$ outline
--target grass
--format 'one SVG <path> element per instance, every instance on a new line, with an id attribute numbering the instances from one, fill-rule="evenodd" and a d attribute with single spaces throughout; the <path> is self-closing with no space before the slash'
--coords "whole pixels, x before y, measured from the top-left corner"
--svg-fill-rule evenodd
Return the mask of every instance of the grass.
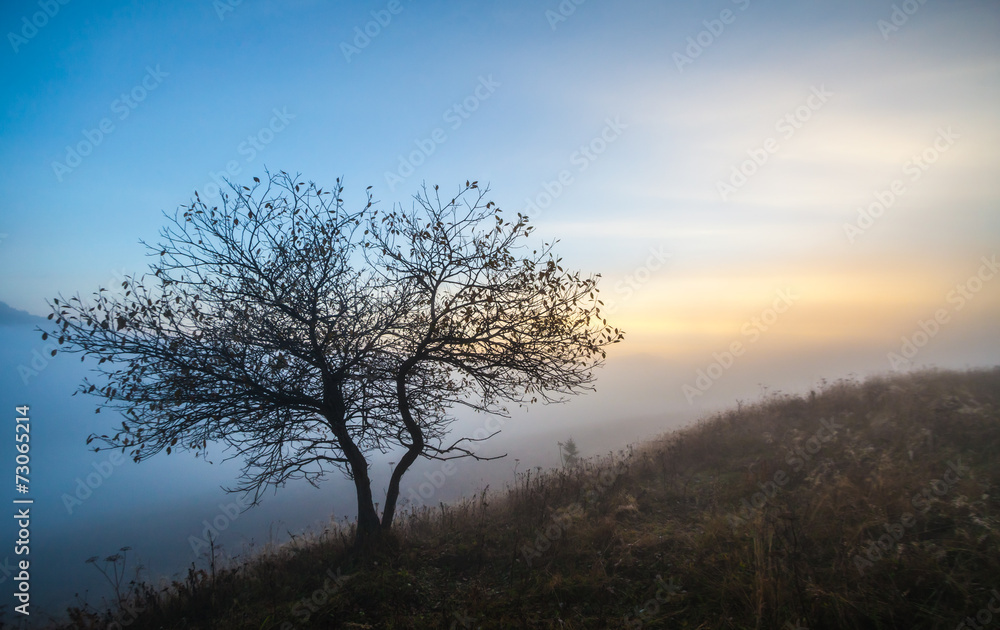
<path id="1" fill-rule="evenodd" d="M 73 628 L 125 627 L 170 629 L 413 628 L 953 628 L 986 607 L 1000 585 L 1000 368 L 962 372 L 929 371 L 862 382 L 838 381 L 804 397 L 780 395 L 705 419 L 695 425 L 565 470 L 522 472 L 513 485 L 452 504 L 409 511 L 382 547 L 361 554 L 350 551 L 351 527 L 332 527 L 320 535 L 264 550 L 238 565 L 213 570 L 191 568 L 187 578 L 162 589 L 135 583 L 128 586 L 126 609 L 113 612 L 84 607 L 70 610 Z"/>

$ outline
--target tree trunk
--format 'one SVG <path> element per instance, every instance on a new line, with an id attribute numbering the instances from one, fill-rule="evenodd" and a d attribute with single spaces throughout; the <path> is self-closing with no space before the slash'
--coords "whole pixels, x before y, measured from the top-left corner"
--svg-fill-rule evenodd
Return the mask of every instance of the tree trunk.
<path id="1" fill-rule="evenodd" d="M 354 441 L 347 430 L 343 405 L 339 389 L 335 383 L 328 383 L 325 391 L 326 415 L 328 424 L 347 460 L 350 472 L 355 485 L 357 498 L 358 528 L 355 542 L 360 545 L 364 541 L 380 534 L 381 524 L 373 500 L 367 460 L 364 454 Z"/>
<path id="2" fill-rule="evenodd" d="M 381 524 L 374 506 L 367 461 L 364 455 L 351 438 L 345 427 L 341 426 L 335 430 L 335 434 L 348 461 L 352 478 L 355 485 L 357 498 L 358 526 L 356 542 L 360 543 L 380 532 Z"/>
<path id="3" fill-rule="evenodd" d="M 412 365 L 408 362 L 407 366 L 402 369 L 396 381 L 397 400 L 401 417 L 410 436 L 411 443 L 392 473 L 385 499 L 385 507 L 382 519 L 382 528 L 387 531 L 391 529 L 393 523 L 401 478 L 421 453 L 425 445 L 423 434 L 418 424 L 413 420 L 409 406 L 405 380 L 407 372 Z"/>
<path id="4" fill-rule="evenodd" d="M 386 494 L 385 501 L 385 507 L 382 519 L 382 528 L 387 531 L 391 529 L 394 519 L 396 506 L 398 498 L 401 478 L 416 459 L 420 451 L 411 445 L 393 471 Z"/>

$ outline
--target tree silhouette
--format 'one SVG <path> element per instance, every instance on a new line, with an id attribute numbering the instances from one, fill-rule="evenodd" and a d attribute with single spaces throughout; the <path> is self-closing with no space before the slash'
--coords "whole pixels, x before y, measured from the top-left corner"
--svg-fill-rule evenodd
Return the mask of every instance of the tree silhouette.
<path id="1" fill-rule="evenodd" d="M 340 179 L 329 192 L 282 172 L 250 187 L 233 185 L 216 208 L 198 198 L 168 217 L 159 245 L 147 245 L 154 260 L 147 276 L 126 276 L 119 291 L 98 290 L 91 302 L 60 296 L 51 301 L 52 334 L 70 351 L 97 358 L 98 384 L 85 380 L 79 391 L 101 397 L 97 412 L 107 407 L 123 414 L 120 431 L 88 437 L 102 445 L 94 450 L 120 448 L 138 462 L 162 451 L 190 450 L 201 456 L 215 443 L 244 464 L 238 485 L 227 490 L 251 493 L 256 504 L 265 488 L 303 477 L 315 486 L 332 469 L 340 469 L 355 483 L 359 540 L 392 527 L 401 478 L 417 458 L 480 457 L 471 444 L 486 438 L 463 437 L 447 442 L 453 407 L 464 406 L 486 413 L 506 414 L 505 403 L 553 402 L 592 387 L 593 371 L 605 358 L 605 347 L 624 338 L 601 317 L 596 278 L 563 271 L 549 243 L 529 251 L 520 242 L 532 233 L 526 216 L 509 222 L 473 181 L 447 202 L 423 189 L 408 212 L 399 207 L 381 214 L 368 191 L 363 209 L 346 210 Z M 371 491 L 370 453 L 403 450 L 392 472 L 381 517 Z"/>
<path id="2" fill-rule="evenodd" d="M 580 462 L 579 450 L 571 436 L 565 443 L 560 443 L 563 465 L 569 467 L 574 466 Z"/>

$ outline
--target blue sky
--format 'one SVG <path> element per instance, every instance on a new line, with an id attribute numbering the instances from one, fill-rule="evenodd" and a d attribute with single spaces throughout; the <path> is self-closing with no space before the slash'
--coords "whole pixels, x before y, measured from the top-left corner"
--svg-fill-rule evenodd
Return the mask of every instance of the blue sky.
<path id="1" fill-rule="evenodd" d="M 36 3 L 11 3 L 4 8 L 8 42 L 3 69 L 5 122 L 0 160 L 7 186 L 3 208 L 4 270 L 3 298 L 16 307 L 41 314 L 43 299 L 57 292 L 89 291 L 119 271 L 145 268 L 139 238 L 154 240 L 165 210 L 171 211 L 233 167 L 234 180 L 247 180 L 265 169 L 297 171 L 321 183 L 342 175 L 358 200 L 368 184 L 384 204 L 405 201 L 423 181 L 454 186 L 468 178 L 489 181 L 502 208 L 524 210 L 567 170 L 572 180 L 537 217 L 543 234 L 560 238 L 578 267 L 605 273 L 608 294 L 645 258 L 632 254 L 658 246 L 670 251 L 680 277 L 690 271 L 719 278 L 754 271 L 773 285 L 776 266 L 804 271 L 814 286 L 832 286 L 831 267 L 869 279 L 872 265 L 883 269 L 883 282 L 867 291 L 900 290 L 915 268 L 901 259 L 916 256 L 924 274 L 947 264 L 960 273 L 959 255 L 972 246 L 986 254 L 998 235 L 997 188 L 990 174 L 996 166 L 997 6 L 989 2 L 924 3 L 895 31 L 886 30 L 892 3 L 812 3 L 701 2 L 682 7 L 650 3 L 563 3 L 563 14 L 553 3 L 414 3 L 403 0 L 390 12 L 388 3 L 115 3 L 98 9 L 70 1 L 27 41 L 9 36 L 41 10 Z M 934 143 L 938 129 L 951 127 L 960 137 L 954 149 L 851 246 L 842 224 L 856 220 L 855 209 L 900 175 L 909 157 Z M 778 150 L 737 192 L 721 199 L 718 185 L 770 137 Z M 816 87 L 833 94 L 799 126 L 778 128 L 774 122 L 802 108 Z M 599 155 L 578 150 L 599 138 L 610 120 L 625 125 Z M 412 153 L 422 163 L 401 181 L 388 176 Z M 68 148 L 92 145 L 99 140 L 78 166 L 67 172 Z M 622 317 L 645 329 L 652 313 L 634 307 Z M 708 45 L 688 63 L 676 62 L 700 36 Z M 667 287 L 648 287 L 650 300 Z"/>
<path id="2" fill-rule="evenodd" d="M 568 265 L 600 274 L 614 320 L 630 333 L 616 356 L 653 363 L 676 376 L 668 389 L 674 399 L 718 351 L 746 338 L 742 327 L 787 288 L 802 296 L 730 375 L 781 381 L 789 364 L 811 360 L 807 379 L 888 370 L 906 342 L 935 311 L 956 308 L 947 297 L 996 256 L 1000 229 L 996 103 L 1000 94 L 1000 9 L 995 2 L 697 2 L 683 5 L 643 2 L 392 2 L 356 3 L 203 1 L 183 3 L 8 3 L 2 11 L 7 43 L 2 69 L 4 121 L 0 168 L 4 182 L 1 299 L 17 308 L 44 315 L 44 300 L 58 294 L 89 293 L 147 265 L 139 238 L 154 242 L 163 216 L 228 175 L 239 183 L 272 169 L 293 171 L 327 186 L 343 175 L 348 202 L 360 202 L 369 184 L 382 205 L 405 203 L 423 182 L 454 187 L 469 178 L 492 184 L 494 200 L 509 211 L 532 212 L 543 238 L 559 238 Z M 998 285 L 987 280 L 907 366 L 983 364 L 996 360 Z"/>
<path id="3" fill-rule="evenodd" d="M 469 178 L 492 184 L 493 200 L 509 212 L 532 212 L 540 237 L 558 239 L 567 265 L 600 274 L 612 321 L 627 331 L 626 342 L 612 352 L 595 394 L 562 407 L 531 411 L 544 422 L 508 424 L 503 437 L 512 449 L 528 435 L 553 444 L 573 429 L 584 453 L 751 397 L 765 388 L 801 391 L 824 379 L 932 365 L 951 367 L 996 365 L 1000 354 L 1000 274 L 993 269 L 1000 250 L 1000 37 L 1000 5 L 993 1 L 700 1 L 688 3 L 583 1 L 425 2 L 218 1 L 85 3 L 79 0 L 16 0 L 0 7 L 0 106 L 4 110 L 0 147 L 0 302 L 43 316 L 46 299 L 114 286 L 119 275 L 146 270 L 142 239 L 154 243 L 168 213 L 228 173 L 240 184 L 269 170 L 297 172 L 325 187 L 344 176 L 346 201 L 361 204 L 368 185 L 383 206 L 407 202 L 423 182 L 453 189 Z M 12 371 L 10 395 L 69 395 L 52 370 L 22 392 Z M 6 371 L 31 362 L 26 341 L 4 363 Z M 645 421 L 607 436 L 608 419 Z M 920 345 L 905 364 L 894 364 L 909 343 Z M 67 468 L 60 489 L 88 468 Z"/>
<path id="4" fill-rule="evenodd" d="M 44 299 L 109 286 L 123 273 L 142 272 L 146 263 L 139 239 L 155 242 L 163 216 L 228 176 L 242 183 L 268 169 L 296 172 L 325 186 L 344 176 L 347 201 L 360 203 L 369 184 L 382 205 L 405 203 L 423 182 L 453 187 L 469 178 L 490 183 L 502 209 L 532 213 L 541 238 L 559 238 L 568 265 L 603 275 L 603 293 L 616 322 L 630 334 L 615 356 L 655 364 L 657 373 L 670 372 L 670 397 L 677 398 L 717 352 L 745 339 L 742 327 L 788 287 L 803 297 L 726 376 L 738 389 L 786 379 L 786 366 L 808 359 L 813 367 L 793 385 L 807 387 L 810 379 L 901 368 L 892 360 L 927 317 L 950 305 L 947 297 L 997 254 L 1000 72 L 999 9 L 995 2 L 854 2 L 762 3 L 746 0 L 670 4 L 643 2 L 268 2 L 203 1 L 181 3 L 8 3 L 3 11 L 7 40 L 3 71 L 5 121 L 0 166 L 4 184 L 1 300 L 32 313 L 45 314 Z M 989 364 L 1000 349 L 998 284 L 988 282 L 906 366 Z"/>

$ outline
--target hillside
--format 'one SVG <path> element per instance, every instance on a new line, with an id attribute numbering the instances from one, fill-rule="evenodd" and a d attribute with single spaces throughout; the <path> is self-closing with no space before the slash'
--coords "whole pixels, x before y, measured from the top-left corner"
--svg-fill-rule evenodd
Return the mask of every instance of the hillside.
<path id="1" fill-rule="evenodd" d="M 1000 492 L 992 488 L 1000 479 L 1000 368 L 959 373 L 934 371 L 858 382 L 839 381 L 805 397 L 778 395 L 704 420 L 687 428 L 564 471 L 524 471 L 507 489 L 487 491 L 460 504 L 412 511 L 383 550 L 362 556 L 344 551 L 351 531 L 336 526 L 321 535 L 262 552 L 236 567 L 193 567 L 187 580 L 165 590 L 133 585 L 129 603 L 110 627 L 231 629 L 360 628 L 956 628 L 969 616 L 979 628 L 1000 606 Z M 77 628 L 105 628 L 108 618 L 95 610 L 71 610 Z"/>

